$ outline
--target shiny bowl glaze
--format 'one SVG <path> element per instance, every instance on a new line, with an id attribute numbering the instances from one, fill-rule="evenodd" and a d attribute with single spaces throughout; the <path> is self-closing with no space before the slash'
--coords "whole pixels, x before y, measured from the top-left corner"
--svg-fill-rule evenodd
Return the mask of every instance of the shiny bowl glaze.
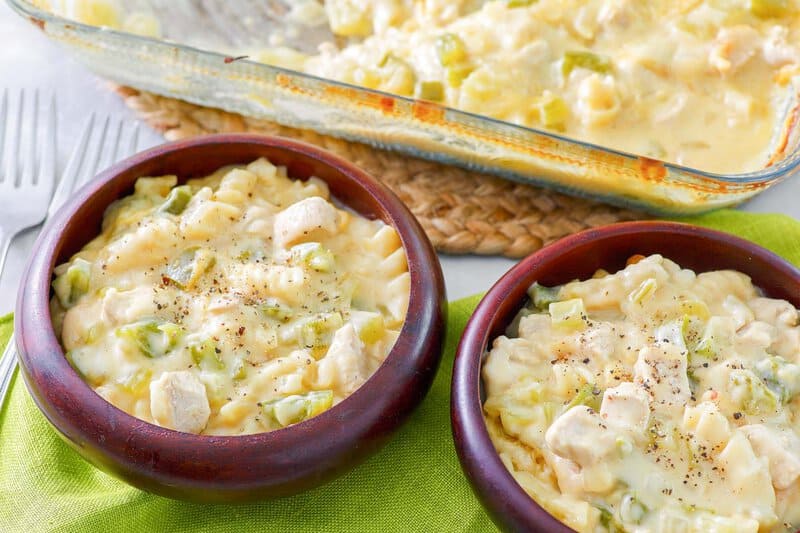
<path id="1" fill-rule="evenodd" d="M 534 531 L 567 532 L 572 530 L 539 506 L 517 483 L 501 461 L 486 430 L 482 408 L 484 397 L 480 371 L 483 358 L 491 342 L 503 333 L 527 300 L 526 289 L 536 281 L 546 286 L 562 284 L 575 279 L 588 279 L 599 269 L 615 272 L 625 267 L 627 258 L 636 254 L 648 255 L 658 253 L 676 262 L 681 266 L 699 272 L 722 269 L 734 269 L 749 275 L 767 296 L 785 299 L 800 308 L 800 271 L 773 253 L 753 243 L 725 233 L 685 224 L 666 222 L 629 222 L 588 230 L 563 239 L 527 257 L 507 272 L 489 291 L 479 304 L 464 331 L 456 355 L 452 382 L 451 413 L 453 436 L 462 467 L 479 499 L 500 528 L 510 531 Z"/>
<path id="2" fill-rule="evenodd" d="M 47 224 L 39 238 L 18 297 L 16 332 L 23 378 L 37 406 L 68 444 L 95 466 L 139 488 L 169 497 L 202 501 L 238 502 L 287 495 L 319 485 L 345 472 L 379 449 L 426 395 L 439 364 L 445 327 L 446 299 L 441 267 L 431 245 L 414 217 L 392 192 L 349 162 L 313 146 L 283 138 L 248 135 L 215 135 L 159 146 L 135 155 L 107 170 L 85 187 Z M 176 173 L 180 181 L 208 174 L 228 164 L 246 164 L 263 155 L 276 165 L 286 165 L 290 177 L 304 179 L 314 175 L 327 182 L 334 198 L 367 218 L 380 219 L 397 229 L 407 255 L 411 280 L 409 310 L 399 338 L 382 366 L 355 393 L 321 415 L 293 426 L 271 432 L 244 436 L 204 436 L 177 432 L 153 425 L 126 414 L 97 395 L 70 366 L 52 328 L 49 306 L 52 269 L 78 251 L 99 232 L 104 209 L 113 201 L 132 192 L 137 177 Z"/>

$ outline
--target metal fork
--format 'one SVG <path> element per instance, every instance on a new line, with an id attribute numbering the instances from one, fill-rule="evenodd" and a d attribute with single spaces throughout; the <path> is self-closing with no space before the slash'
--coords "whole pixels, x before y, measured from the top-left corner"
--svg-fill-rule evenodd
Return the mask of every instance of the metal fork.
<path id="1" fill-rule="evenodd" d="M 98 120 L 93 113 L 88 119 L 47 209 L 46 213 L 47 219 L 56 212 L 72 194 L 74 190 L 87 182 L 100 169 L 106 168 L 137 151 L 139 132 L 139 123 L 128 123 L 121 120 L 112 121 L 110 117 Z M 0 408 L 2 408 L 16 365 L 16 348 L 12 335 L 0 359 Z"/>
<path id="2" fill-rule="evenodd" d="M 8 90 L 4 90 L 0 104 L 0 148 L 4 147 L 0 162 L 4 167 L 0 172 L 0 197 L 4 206 L 0 210 L 0 273 L 2 273 L 9 247 L 13 238 L 23 231 L 39 224 L 45 219 L 55 180 L 56 142 L 56 110 L 54 97 L 50 98 L 49 111 L 45 112 L 42 107 L 38 90 L 34 92 L 29 106 L 25 101 L 31 98 L 30 93 L 21 89 L 13 123 L 8 118 Z"/>

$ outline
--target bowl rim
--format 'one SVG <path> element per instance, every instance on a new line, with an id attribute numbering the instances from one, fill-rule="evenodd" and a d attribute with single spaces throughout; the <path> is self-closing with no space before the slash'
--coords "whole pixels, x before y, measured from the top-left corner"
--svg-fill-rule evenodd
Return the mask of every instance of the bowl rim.
<path id="1" fill-rule="evenodd" d="M 511 530 L 528 529 L 555 532 L 573 532 L 571 528 L 553 516 L 523 490 L 502 462 L 489 436 L 484 419 L 480 394 L 483 357 L 491 341 L 490 334 L 500 305 L 509 298 L 512 290 L 523 284 L 530 286 L 537 277 L 526 275 L 539 265 L 545 264 L 588 241 L 600 238 L 621 238 L 635 234 L 679 234 L 711 239 L 763 260 L 777 270 L 785 272 L 800 285 L 800 270 L 778 255 L 755 243 L 721 231 L 679 222 L 657 221 L 634 221 L 617 223 L 590 229 L 568 236 L 531 254 L 509 269 L 487 292 L 479 302 L 467 323 L 456 351 L 452 376 L 450 413 L 452 434 L 461 466 L 474 491 L 497 525 Z M 518 310 L 524 304 L 526 296 L 512 304 Z M 502 501 L 498 501 L 497 494 L 503 494 Z"/>
<path id="2" fill-rule="evenodd" d="M 121 433 L 141 433 L 137 446 L 148 440 L 153 448 L 163 448 L 164 444 L 174 445 L 177 454 L 195 449 L 205 450 L 210 454 L 219 454 L 221 447 L 272 449 L 301 445 L 312 434 L 334 428 L 349 419 L 345 413 L 373 397 L 374 402 L 404 410 L 389 420 L 372 420 L 362 423 L 358 432 L 362 437 L 373 431 L 387 438 L 422 400 L 429 388 L 440 363 L 446 313 L 446 294 L 441 266 L 431 244 L 415 217 L 396 195 L 369 174 L 343 158 L 311 144 L 282 137 L 256 134 L 213 134 L 162 144 L 140 152 L 101 172 L 73 196 L 44 227 L 37 240 L 17 296 L 15 334 L 23 378 L 36 404 L 51 424 L 74 446 L 82 447 L 81 436 L 71 421 L 78 411 L 53 411 L 47 408 L 52 399 L 42 380 L 41 368 L 49 365 L 48 375 L 57 374 L 69 396 L 67 400 L 78 406 L 112 439 Z M 69 364 L 52 327 L 49 305 L 52 272 L 61 249 L 67 224 L 89 203 L 112 184 L 130 179 L 125 173 L 152 160 L 215 145 L 249 145 L 299 154 L 338 172 L 350 186 L 361 188 L 369 198 L 370 209 L 381 219 L 396 230 L 406 254 L 410 279 L 408 311 L 396 342 L 376 371 L 356 390 L 330 409 L 306 421 L 277 430 L 246 435 L 198 435 L 176 431 L 143 421 L 121 410 L 97 394 Z M 422 393 L 416 401 L 379 399 L 395 372 L 412 364 L 417 370 L 399 380 L 402 385 L 421 387 Z M 126 463 L 131 458 L 117 453 L 104 456 L 103 464 Z M 237 488 L 251 488 L 258 485 L 258 479 L 253 474 Z M 159 482 L 168 484 L 185 478 L 160 476 Z M 342 205 L 351 207 L 347 200 L 332 195 Z M 202 479 L 191 477 L 194 484 L 202 483 Z M 355 465 L 366 457 L 349 461 Z"/>

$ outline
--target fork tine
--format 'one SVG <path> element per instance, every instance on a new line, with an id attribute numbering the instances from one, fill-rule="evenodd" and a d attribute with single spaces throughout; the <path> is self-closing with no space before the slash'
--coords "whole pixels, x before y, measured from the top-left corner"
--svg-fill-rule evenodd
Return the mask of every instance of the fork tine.
<path id="1" fill-rule="evenodd" d="M 14 126 L 15 129 L 10 132 L 9 144 L 7 146 L 7 154 L 8 156 L 5 179 L 8 185 L 15 186 L 17 182 L 18 174 L 17 172 L 20 155 L 19 151 L 21 146 L 22 120 L 23 110 L 25 102 L 25 94 L 24 90 L 20 90 L 19 95 L 19 100 L 16 115 L 16 120 Z"/>
<path id="2" fill-rule="evenodd" d="M 129 157 L 137 152 L 138 146 L 138 141 L 140 129 L 140 123 L 137 121 L 132 124 L 131 130 L 132 130 L 129 136 L 127 144 L 123 145 L 122 143 L 118 146 L 119 150 L 114 155 L 114 163 L 118 162 L 123 159 Z"/>
<path id="3" fill-rule="evenodd" d="M 38 146 L 38 140 L 37 135 L 38 131 L 39 111 L 39 89 L 34 90 L 33 102 L 29 106 L 29 114 L 33 116 L 27 120 L 28 124 L 27 133 L 27 143 L 23 142 L 19 150 L 28 152 L 22 155 L 22 173 L 18 183 L 21 185 L 35 184 L 36 176 L 35 168 L 36 162 L 36 150 Z M 19 135 L 20 139 L 24 139 L 24 132 L 21 123 L 18 127 L 20 131 Z"/>
<path id="4" fill-rule="evenodd" d="M 42 154 L 39 171 L 39 185 L 47 185 L 51 191 L 55 184 L 56 177 L 57 145 L 57 104 L 55 94 L 51 92 L 50 94 L 49 111 L 46 116 L 44 129 L 42 148 Z"/>
<path id="5" fill-rule="evenodd" d="M 112 165 L 116 162 L 115 155 L 119 148 L 124 122 L 121 120 L 116 120 L 116 125 L 112 125 L 106 145 L 101 148 L 101 161 L 99 165 L 100 171 L 104 170 Z"/>
<path id="6" fill-rule="evenodd" d="M 2 165 L 4 162 L 4 150 L 6 131 L 10 126 L 7 120 L 8 96 L 8 90 L 4 88 L 2 98 L 0 102 L 0 169 L 2 169 Z M 0 182 L 2 182 L 2 176 L 0 176 Z"/>
<path id="7" fill-rule="evenodd" d="M 96 174 L 104 146 L 106 142 L 106 137 L 110 120 L 110 116 L 106 116 L 101 128 L 101 130 L 96 142 L 92 146 L 85 160 L 87 167 L 80 173 L 76 182 L 76 188 L 91 180 Z"/>
<path id="8" fill-rule="evenodd" d="M 87 152 L 87 148 L 93 129 L 94 131 L 95 115 L 93 112 L 87 120 L 81 133 L 77 144 L 71 155 L 69 160 L 51 200 L 48 210 L 48 217 L 52 216 L 68 198 L 77 185 L 76 181 L 78 176 Z"/>

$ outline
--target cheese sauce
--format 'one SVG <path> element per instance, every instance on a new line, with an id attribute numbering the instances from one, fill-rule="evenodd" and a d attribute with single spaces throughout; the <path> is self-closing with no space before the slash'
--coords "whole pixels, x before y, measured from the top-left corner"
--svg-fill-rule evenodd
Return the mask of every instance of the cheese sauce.
<path id="1" fill-rule="evenodd" d="M 226 167 L 210 176 L 178 186 L 176 176 L 138 179 L 134 194 L 112 204 L 105 213 L 101 234 L 55 271 L 52 314 L 68 359 L 95 391 L 117 407 L 145 421 L 185 432 L 230 435 L 269 431 L 305 420 L 335 405 L 358 388 L 378 368 L 394 344 L 405 317 L 410 287 L 405 253 L 395 230 L 381 221 L 372 221 L 332 205 L 326 183 L 316 178 L 293 182 L 284 171 L 262 158 L 245 167 Z"/>
<path id="2" fill-rule="evenodd" d="M 484 408 L 489 433 L 503 461 L 520 485 L 549 512 L 578 531 L 729 532 L 796 531 L 800 524 L 800 332 L 797 309 L 787 302 L 763 297 L 744 274 L 728 270 L 697 274 L 655 254 L 611 275 L 601 272 L 593 279 L 552 288 L 530 287 L 531 305 L 523 310 L 506 335 L 495 340 L 482 369 L 486 393 Z"/>

